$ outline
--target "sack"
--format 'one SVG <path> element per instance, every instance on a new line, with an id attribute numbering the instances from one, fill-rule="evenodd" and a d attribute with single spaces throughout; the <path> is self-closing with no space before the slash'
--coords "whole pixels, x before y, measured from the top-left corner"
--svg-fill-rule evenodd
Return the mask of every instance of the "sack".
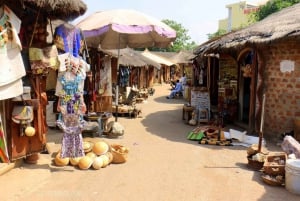
<path id="1" fill-rule="evenodd" d="M 124 127 L 118 122 L 117 122 L 112 121 L 107 124 L 107 129 L 108 137 L 111 138 L 116 138 L 120 137 L 124 135 Z"/>
<path id="2" fill-rule="evenodd" d="M 60 62 L 58 58 L 58 51 L 56 45 L 52 45 L 47 47 L 41 48 L 30 47 L 29 50 L 29 59 L 31 67 L 32 73 L 35 74 L 48 74 L 50 69 L 57 70 L 60 64 Z"/>
<path id="3" fill-rule="evenodd" d="M 17 105 L 13 107 L 12 118 L 13 122 L 14 122 L 18 124 L 28 124 L 33 121 L 34 115 L 33 110 L 33 106 L 21 106 Z"/>

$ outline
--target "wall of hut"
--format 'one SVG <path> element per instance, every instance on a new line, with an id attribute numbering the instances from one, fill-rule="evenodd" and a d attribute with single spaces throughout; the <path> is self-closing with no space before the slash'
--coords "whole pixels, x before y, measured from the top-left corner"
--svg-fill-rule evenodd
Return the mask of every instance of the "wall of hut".
<path id="1" fill-rule="evenodd" d="M 265 64 L 264 81 L 266 98 L 265 111 L 265 117 L 264 132 L 268 135 L 277 135 L 281 133 L 293 130 L 293 122 L 296 117 L 300 118 L 300 45 L 299 47 L 300 38 L 296 39 L 284 40 L 275 44 L 268 45 L 261 49 L 261 52 L 266 63 Z M 282 61 L 291 61 L 290 65 L 282 66 Z M 284 68 L 287 71 L 289 67 L 292 70 L 284 72 Z"/>
<path id="2" fill-rule="evenodd" d="M 263 131 L 265 135 L 272 138 L 277 137 L 282 133 L 292 131 L 294 128 L 294 119 L 299 118 L 300 116 L 300 53 L 299 38 L 287 39 L 286 38 L 278 42 L 265 45 L 258 45 L 255 51 L 257 51 L 259 55 L 257 59 L 258 66 L 260 66 L 262 72 L 263 90 L 260 92 L 264 92 L 266 97 L 265 107 L 264 124 Z M 240 69 L 237 63 L 237 56 L 242 52 L 237 52 L 233 55 L 220 54 L 219 62 L 219 73 L 217 81 L 218 81 L 218 88 L 226 80 L 230 79 L 239 80 Z M 259 105 L 261 103 L 262 93 L 257 93 L 259 84 L 257 83 L 255 102 L 254 107 L 255 115 L 255 130 L 258 132 L 261 114 L 258 110 L 261 109 Z M 254 128 L 251 122 L 249 122 L 249 127 Z M 215 67 L 213 64 L 210 64 L 211 69 Z M 218 100 L 220 100 L 220 91 L 218 95 Z M 211 100 L 213 102 L 217 101 Z"/>

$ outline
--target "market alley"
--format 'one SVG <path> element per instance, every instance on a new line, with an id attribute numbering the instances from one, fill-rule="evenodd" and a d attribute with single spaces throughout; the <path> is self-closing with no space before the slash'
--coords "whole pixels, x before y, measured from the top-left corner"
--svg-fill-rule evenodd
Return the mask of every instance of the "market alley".
<path id="1" fill-rule="evenodd" d="M 170 92 L 170 85 L 164 84 L 155 86 L 155 94 L 149 97 L 147 101 L 138 105 L 142 110 L 142 117 L 135 119 L 121 116 L 118 121 L 125 127 L 125 133 L 123 137 L 118 139 L 104 139 L 111 143 L 119 143 L 129 148 L 128 162 L 121 164 L 112 164 L 99 170 L 81 170 L 72 166 L 58 167 L 53 164 L 53 154 L 39 154 L 40 158 L 37 164 L 24 164 L 20 167 L 15 168 L 0 177 L 0 188 L 1 201 L 41 201 L 59 200 L 86 201 L 98 200 L 127 201 L 215 201 L 219 200 L 226 201 L 274 201 L 285 200 L 294 201 L 299 200 L 299 196 L 293 195 L 283 187 L 273 187 L 263 183 L 260 177 L 261 173 L 247 168 L 246 148 L 241 146 L 224 146 L 202 145 L 187 139 L 187 134 L 195 127 L 186 124 L 182 119 L 182 107 L 185 102 L 185 99 L 165 99 Z M 55 129 L 48 129 L 47 142 L 51 144 L 53 150 L 56 151 L 60 148 L 61 132 Z M 279 146 L 267 142 L 267 148 L 273 151 L 280 150 Z"/>

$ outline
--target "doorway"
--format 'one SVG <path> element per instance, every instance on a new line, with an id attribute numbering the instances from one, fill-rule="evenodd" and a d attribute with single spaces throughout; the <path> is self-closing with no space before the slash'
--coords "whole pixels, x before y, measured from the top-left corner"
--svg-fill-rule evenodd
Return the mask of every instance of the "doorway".
<path id="1" fill-rule="evenodd" d="M 250 98 L 251 92 L 250 93 L 251 78 L 241 76 L 240 95 L 239 101 L 241 106 L 240 109 L 240 118 L 239 118 L 241 122 L 248 125 L 249 123 L 250 102 Z"/>
<path id="2" fill-rule="evenodd" d="M 247 129 L 250 134 L 255 130 L 255 111 L 256 99 L 256 95 L 257 71 L 258 68 L 257 63 L 257 53 L 252 49 L 246 49 L 241 52 L 238 58 L 239 70 L 239 84 L 238 95 L 239 109 L 238 121 Z"/>

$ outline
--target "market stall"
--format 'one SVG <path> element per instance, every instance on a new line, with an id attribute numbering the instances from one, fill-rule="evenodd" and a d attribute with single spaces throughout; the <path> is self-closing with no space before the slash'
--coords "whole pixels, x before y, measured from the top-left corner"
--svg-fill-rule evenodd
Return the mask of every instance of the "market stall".
<path id="1" fill-rule="evenodd" d="M 55 2 L 41 1 L 1 1 L 1 12 L 3 27 L 1 38 L 2 40 L 1 66 L 5 67 L 0 71 L 3 73 L 0 90 L 1 98 L 1 144 L 1 156 L 6 156 L 6 158 L 1 157 L 1 162 L 7 162 L 14 161 L 20 158 L 24 158 L 27 163 L 36 163 L 38 159 L 38 153 L 44 150 L 47 139 L 46 107 L 48 103 L 46 88 L 49 72 L 57 70 L 59 66 L 58 55 L 58 49 L 53 43 L 53 31 L 51 22 L 55 19 L 71 20 L 83 14 L 86 10 L 86 5 L 81 1 L 67 1 L 63 2 L 59 1 Z M 13 67 L 14 71 L 9 69 Z"/>

